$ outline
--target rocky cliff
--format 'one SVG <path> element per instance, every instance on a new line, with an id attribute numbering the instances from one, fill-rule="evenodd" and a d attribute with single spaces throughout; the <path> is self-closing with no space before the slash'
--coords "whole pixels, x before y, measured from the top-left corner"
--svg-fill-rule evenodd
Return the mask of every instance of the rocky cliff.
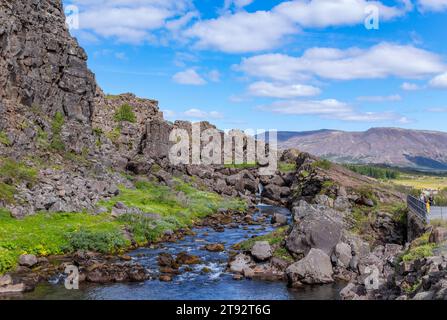
<path id="1" fill-rule="evenodd" d="M 95 76 L 88 70 L 86 63 L 88 57 L 84 51 L 70 35 L 65 22 L 61 1 L 44 0 L 38 1 L 15 1 L 1 0 L 0 5 L 0 58 L 0 96 L 2 100 L 8 100 L 12 103 L 21 104 L 29 108 L 33 107 L 47 115 L 53 115 L 58 111 L 64 113 L 67 118 L 86 123 L 90 123 L 93 113 L 93 101 L 96 90 Z"/>

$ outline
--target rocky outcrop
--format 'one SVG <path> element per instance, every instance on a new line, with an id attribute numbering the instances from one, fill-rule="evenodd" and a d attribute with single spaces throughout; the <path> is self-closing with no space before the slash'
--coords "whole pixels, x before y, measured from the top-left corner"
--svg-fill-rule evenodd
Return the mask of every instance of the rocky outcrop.
<path id="1" fill-rule="evenodd" d="M 333 273 L 332 265 L 329 256 L 324 251 L 317 249 L 311 249 L 305 258 L 295 263 L 288 267 L 286 272 L 289 280 L 289 284 L 295 287 L 305 284 L 324 284 L 334 282 L 332 277 Z"/>
<path id="2" fill-rule="evenodd" d="M 67 118 L 86 123 L 90 123 L 93 112 L 93 100 L 95 96 L 96 86 L 94 76 L 88 69 L 86 63 L 87 57 L 85 52 L 70 35 L 66 25 L 61 1 L 42 0 L 38 1 L 11 1 L 1 0 L 0 5 L 0 19 L 2 23 L 0 27 L 0 98 L 16 104 L 22 104 L 30 108 L 36 108 L 38 112 L 48 115 L 54 115 L 57 111 L 65 114 Z"/>
<path id="3" fill-rule="evenodd" d="M 337 244 L 340 242 L 344 225 L 343 221 L 343 217 L 341 213 L 328 207 L 320 206 L 313 206 L 302 200 L 297 207 L 293 208 L 294 219 L 296 223 L 286 240 L 286 245 L 287 249 L 298 256 L 302 257 L 308 254 L 311 249 L 319 249 L 331 256 Z"/>

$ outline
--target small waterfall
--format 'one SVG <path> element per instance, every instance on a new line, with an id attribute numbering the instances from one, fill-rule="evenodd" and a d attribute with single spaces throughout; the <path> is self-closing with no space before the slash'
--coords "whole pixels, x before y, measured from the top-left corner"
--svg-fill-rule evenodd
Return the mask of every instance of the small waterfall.
<path id="1" fill-rule="evenodd" d="M 258 186 L 258 193 L 256 194 L 256 198 L 258 201 L 258 205 L 262 205 L 262 194 L 264 190 L 264 187 L 262 183 L 259 183 Z"/>

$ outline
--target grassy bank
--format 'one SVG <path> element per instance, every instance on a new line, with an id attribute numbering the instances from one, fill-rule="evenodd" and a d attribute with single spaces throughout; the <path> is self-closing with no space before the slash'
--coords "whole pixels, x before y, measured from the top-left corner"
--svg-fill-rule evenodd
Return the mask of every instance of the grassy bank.
<path id="1" fill-rule="evenodd" d="M 278 229 L 266 235 L 255 237 L 238 244 L 234 248 L 238 250 L 249 251 L 253 248 L 254 244 L 258 241 L 266 241 L 272 246 L 273 250 L 273 256 L 287 261 L 293 261 L 292 257 L 284 247 L 282 247 L 282 244 L 290 227 L 286 226 Z"/>
<path id="2" fill-rule="evenodd" d="M 140 245 L 159 240 L 166 230 L 176 230 L 180 228 L 190 226 L 196 221 L 215 212 L 221 208 L 226 209 L 245 210 L 245 204 L 239 200 L 227 200 L 214 193 L 199 191 L 184 182 L 177 181 L 175 186 L 171 188 L 160 186 L 144 181 L 139 181 L 134 190 L 122 188 L 119 196 L 106 203 L 100 204 L 110 210 L 118 202 L 122 202 L 129 207 L 136 207 L 148 213 L 154 213 L 160 215 L 159 220 L 153 216 L 125 215 L 115 219 L 108 213 L 95 216 L 84 213 L 59 213 L 55 214 L 41 213 L 18 220 L 11 218 L 8 211 L 0 210 L 0 274 L 14 268 L 21 254 L 34 254 L 38 256 L 57 255 L 71 253 L 77 250 L 90 250 L 105 253 L 115 253 L 123 251 L 129 248 L 131 243 L 125 236 L 124 230 L 130 231 L 133 235 L 134 240 Z"/>

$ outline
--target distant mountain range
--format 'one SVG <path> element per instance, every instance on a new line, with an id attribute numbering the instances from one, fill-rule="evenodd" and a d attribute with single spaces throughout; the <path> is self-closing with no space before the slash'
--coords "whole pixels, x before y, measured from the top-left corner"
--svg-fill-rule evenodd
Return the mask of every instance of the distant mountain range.
<path id="1" fill-rule="evenodd" d="M 348 132 L 332 130 L 325 130 L 302 132 L 278 132 L 278 141 L 280 149 L 295 148 L 340 163 L 373 164 L 377 164 L 426 170 L 447 171 L 447 132 L 410 130 L 397 128 L 374 128 L 364 132 Z"/>

